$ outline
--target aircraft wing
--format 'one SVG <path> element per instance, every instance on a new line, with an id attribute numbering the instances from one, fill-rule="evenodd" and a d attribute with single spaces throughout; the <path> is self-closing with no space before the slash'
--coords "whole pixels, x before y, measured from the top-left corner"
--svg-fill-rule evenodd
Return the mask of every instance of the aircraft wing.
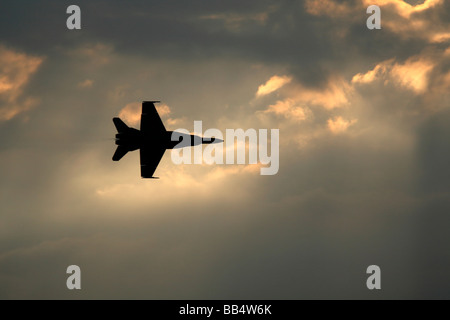
<path id="1" fill-rule="evenodd" d="M 165 152 L 165 148 L 159 146 L 153 147 L 149 146 L 145 146 L 140 149 L 140 154 L 141 176 L 143 178 L 154 178 L 153 175 L 159 163 Z"/>
<path id="2" fill-rule="evenodd" d="M 145 135 L 158 135 L 166 131 L 163 123 L 155 107 L 154 103 L 160 101 L 143 101 L 142 106 L 141 124 L 140 131 Z"/>

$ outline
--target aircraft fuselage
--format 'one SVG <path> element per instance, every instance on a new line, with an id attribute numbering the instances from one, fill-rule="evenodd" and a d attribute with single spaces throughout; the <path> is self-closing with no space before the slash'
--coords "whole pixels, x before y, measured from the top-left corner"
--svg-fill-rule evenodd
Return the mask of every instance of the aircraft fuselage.
<path id="1" fill-rule="evenodd" d="M 132 128 L 127 132 L 116 134 L 116 144 L 125 147 L 131 151 L 139 149 L 146 146 L 152 147 L 159 146 L 166 149 L 174 149 L 186 147 L 190 147 L 202 144 L 210 144 L 216 142 L 221 142 L 223 141 L 218 141 L 214 138 L 203 138 L 199 136 L 186 134 L 174 131 L 167 131 L 158 136 L 151 136 L 145 135 L 137 129 Z"/>

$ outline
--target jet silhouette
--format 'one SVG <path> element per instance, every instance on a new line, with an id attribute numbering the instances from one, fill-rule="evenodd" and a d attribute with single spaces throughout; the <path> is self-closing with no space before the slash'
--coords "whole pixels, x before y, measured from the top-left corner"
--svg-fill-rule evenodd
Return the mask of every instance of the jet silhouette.
<path id="1" fill-rule="evenodd" d="M 174 131 L 167 131 L 156 109 L 154 104 L 161 101 L 144 101 L 142 104 L 142 109 L 140 130 L 128 127 L 118 116 L 112 119 L 118 132 L 115 139 L 117 147 L 112 159 L 114 161 L 118 161 L 129 152 L 140 149 L 141 178 L 158 178 L 153 175 L 166 149 L 170 149 L 188 147 L 204 144 L 219 143 L 224 140 L 213 138 L 204 138 L 194 135 L 190 135 Z"/>

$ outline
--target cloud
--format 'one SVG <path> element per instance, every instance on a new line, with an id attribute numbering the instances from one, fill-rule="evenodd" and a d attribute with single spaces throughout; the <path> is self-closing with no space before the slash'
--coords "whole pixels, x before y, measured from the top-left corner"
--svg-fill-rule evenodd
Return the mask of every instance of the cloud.
<path id="1" fill-rule="evenodd" d="M 170 114 L 171 112 L 171 111 L 168 105 L 164 104 L 157 104 L 156 107 L 157 110 L 159 115 L 162 117 L 163 117 Z"/>
<path id="2" fill-rule="evenodd" d="M 422 3 L 413 5 L 401 0 L 384 0 L 342 1 L 342 2 L 327 0 L 307 0 L 305 3 L 305 10 L 311 15 L 328 18 L 335 23 L 333 26 L 336 30 L 329 32 L 340 38 L 348 36 L 358 37 L 362 34 L 356 34 L 351 31 L 358 23 L 361 29 L 366 28 L 357 17 L 368 17 L 365 9 L 371 5 L 376 5 L 380 7 L 381 11 L 381 27 L 402 40 L 416 40 L 420 39 L 430 43 L 443 43 L 450 40 L 449 31 L 449 21 L 441 12 L 449 11 L 444 0 L 427 0 Z M 385 40 L 389 35 L 383 32 Z"/>
<path id="3" fill-rule="evenodd" d="M 391 74 L 394 79 L 403 86 L 408 88 L 412 90 L 417 93 L 424 93 L 428 88 L 429 73 L 433 68 L 435 64 L 431 61 L 424 59 L 418 59 L 410 58 L 403 64 L 396 64 L 392 67 Z"/>
<path id="4" fill-rule="evenodd" d="M 269 105 L 262 110 L 257 110 L 256 114 L 259 119 L 264 122 L 267 120 L 265 116 L 274 115 L 296 123 L 307 120 L 313 120 L 315 111 L 313 109 L 318 107 L 323 109 L 327 112 L 331 112 L 334 109 L 351 105 L 351 98 L 354 90 L 353 86 L 342 78 L 337 76 L 331 76 L 323 87 L 319 88 L 314 88 L 308 87 L 297 81 L 293 81 L 289 77 L 290 85 L 282 90 L 279 95 L 281 99 Z M 277 123 L 278 128 L 282 123 Z M 270 79 L 266 85 L 271 83 Z M 302 141 L 305 139 L 302 136 Z"/>
<path id="5" fill-rule="evenodd" d="M 283 95 L 290 99 L 286 102 L 288 106 L 292 104 L 307 106 L 318 106 L 328 110 L 330 110 L 348 105 L 350 96 L 351 96 L 353 88 L 347 81 L 337 76 L 331 76 L 321 88 L 307 87 L 298 81 L 283 91 Z M 291 110 L 285 107 L 284 108 L 280 108 L 280 110 Z"/>
<path id="6" fill-rule="evenodd" d="M 134 126 L 139 124 L 140 123 L 141 115 L 141 103 L 137 102 L 133 102 L 128 104 L 123 108 L 121 109 L 118 115 L 118 116 L 128 124 Z"/>
<path id="7" fill-rule="evenodd" d="M 35 106 L 38 100 L 35 98 L 23 96 L 23 92 L 31 77 L 38 69 L 42 63 L 44 59 L 40 57 L 33 56 L 10 49 L 0 45 L 0 121 L 6 121 L 12 119 L 17 115 Z"/>
<path id="8" fill-rule="evenodd" d="M 410 18 L 412 14 L 418 13 L 429 9 L 442 4 L 444 0 L 425 0 L 422 4 L 413 5 L 401 0 L 364 0 L 364 5 L 367 6 L 372 5 L 383 6 L 387 6 L 393 8 L 397 13 L 405 18 Z"/>
<path id="9" fill-rule="evenodd" d="M 114 50 L 113 46 L 99 42 L 94 43 L 85 43 L 74 49 L 70 48 L 68 50 L 68 55 L 75 58 L 81 59 L 89 63 L 90 67 L 95 66 L 95 67 L 105 65 L 111 62 L 113 57 Z"/>
<path id="10" fill-rule="evenodd" d="M 276 115 L 281 115 L 288 119 L 293 119 L 291 120 L 299 121 L 306 120 L 310 111 L 305 108 L 300 106 L 295 100 L 289 98 L 287 99 L 278 101 L 274 104 L 268 106 L 264 113 L 272 113 Z"/>
<path id="11" fill-rule="evenodd" d="M 336 1 L 330 0 L 306 0 L 305 4 L 305 8 L 308 13 L 314 15 L 326 15 L 330 17 L 345 16 L 349 15 L 352 11 L 351 6 L 344 2 L 340 3 Z"/>
<path id="12" fill-rule="evenodd" d="M 118 116 L 127 123 L 134 126 L 138 125 L 140 123 L 142 108 L 142 102 L 133 102 L 128 104 L 123 108 L 120 111 Z M 171 113 L 170 107 L 166 104 L 154 104 L 161 118 L 165 117 Z M 172 125 L 177 123 L 181 120 L 177 119 L 168 118 L 168 123 Z"/>
<path id="13" fill-rule="evenodd" d="M 436 33 L 432 35 L 431 34 L 430 40 L 431 42 L 436 43 L 441 43 L 446 42 L 450 40 L 450 32 L 442 32 L 440 33 Z"/>
<path id="14" fill-rule="evenodd" d="M 146 202 L 151 203 L 155 206 L 159 206 L 173 197 L 174 191 L 178 194 L 180 202 L 188 202 L 190 197 L 195 193 L 202 194 L 208 197 L 211 202 L 215 201 L 226 196 L 231 196 L 230 192 L 223 194 L 216 194 L 215 191 L 219 185 L 227 184 L 226 178 L 234 180 L 239 176 L 260 175 L 260 169 L 263 165 L 259 164 L 233 165 L 219 165 L 213 166 L 205 164 L 199 165 L 174 165 L 169 163 L 171 150 L 167 150 L 160 166 L 159 172 L 164 172 L 164 176 L 158 183 L 158 201 L 153 200 L 147 196 L 155 192 L 155 185 L 149 184 L 144 180 L 140 180 L 134 183 L 122 183 L 104 184 L 95 188 L 95 195 L 100 198 L 122 204 L 127 203 L 130 207 L 134 207 L 136 203 Z M 163 170 L 162 167 L 169 167 L 170 169 Z"/>
<path id="15" fill-rule="evenodd" d="M 267 12 L 267 1 L 179 2 L 154 6 L 149 2 L 129 3 L 114 1 L 79 4 L 91 13 L 85 17 L 83 35 L 58 28 L 51 34 L 47 25 L 29 17 L 35 10 L 20 11 L 20 5 L 10 0 L 0 12 L 0 37 L 30 53 L 50 57 L 39 71 L 39 81 L 27 81 L 16 101 L 21 107 L 34 91 L 46 102 L 32 113 L 33 121 L 2 124 L 0 168 L 0 298 L 61 298 L 248 299 L 375 298 L 364 286 L 366 266 L 374 261 L 381 266 L 387 287 L 378 293 L 380 298 L 449 298 L 449 258 L 442 243 L 448 243 L 449 182 L 448 117 L 450 73 L 448 61 L 450 54 L 444 35 L 431 44 L 429 35 L 448 32 L 445 7 L 439 5 L 411 14 L 408 19 L 397 13 L 393 3 L 382 7 L 382 31 L 369 31 L 365 26 L 366 13 L 360 0 L 310 2 L 310 13 L 306 12 L 304 2 L 280 1 L 263 22 L 245 19 L 234 23 L 235 16 Z M 173 165 L 167 151 L 157 170 L 160 181 L 139 178 L 139 152 L 131 152 L 119 162 L 110 161 L 114 151 L 112 115 L 120 112 L 138 125 L 141 108 L 140 99 L 161 98 L 171 107 L 160 109 L 168 128 L 174 113 L 182 114 L 192 126 L 192 120 L 203 119 L 206 128 L 280 128 L 280 171 L 274 176 L 260 176 L 258 166 Z M 65 268 L 72 263 L 81 265 L 83 289 L 76 293 L 65 288 Z M 291 81 L 264 95 L 255 96 L 259 85 L 266 85 L 274 75 L 292 77 Z M 48 21 L 61 21 L 59 6 L 49 0 L 41 17 Z M 96 82 L 92 89 L 81 94 L 76 84 L 89 78 Z M 427 105 L 442 106 L 431 119 Z M 415 19 L 418 30 L 392 29 L 411 25 Z M 91 44 L 110 43 L 111 51 Z M 33 10 L 43 6 L 29 3 Z M 66 49 L 77 53 L 67 56 Z"/>
<path id="16" fill-rule="evenodd" d="M 0 107 L 0 121 L 7 121 L 12 119 L 18 115 L 33 108 L 34 107 L 38 104 L 39 100 L 35 98 L 26 98 L 19 103 L 12 102 L 14 103 L 8 103 L 8 105 L 4 107 Z"/>
<path id="17" fill-rule="evenodd" d="M 371 70 L 370 70 L 363 74 L 364 73 L 359 73 L 353 76 L 352 81 L 352 83 L 360 83 L 364 84 L 366 83 L 370 83 L 385 75 L 387 73 L 388 69 L 392 67 L 392 62 L 393 64 L 394 59 L 389 59 L 389 60 L 382 62 L 378 64 Z"/>
<path id="18" fill-rule="evenodd" d="M 242 27 L 248 23 L 256 23 L 262 26 L 267 20 L 268 16 L 268 12 L 249 13 L 245 14 L 241 13 L 230 12 L 228 13 L 216 13 L 204 15 L 200 16 L 200 19 L 205 20 L 215 21 L 222 22 L 227 30 L 233 32 L 239 32 L 242 28 Z"/>
<path id="19" fill-rule="evenodd" d="M 259 97 L 267 95 L 279 89 L 289 82 L 291 82 L 292 78 L 288 76 L 281 76 L 274 75 L 264 84 L 260 85 L 256 93 L 256 96 Z"/>
<path id="20" fill-rule="evenodd" d="M 300 85 L 297 90 L 298 94 L 296 96 L 297 100 L 308 104 L 321 106 L 324 108 L 329 110 L 347 105 L 349 102 L 349 96 L 352 90 L 351 86 L 344 80 L 339 78 L 330 78 L 327 84 L 323 88 L 319 89 L 307 88 Z"/>
<path id="21" fill-rule="evenodd" d="M 429 42 L 434 43 L 444 42 L 450 39 L 448 31 L 448 21 L 440 23 L 436 23 L 430 16 L 437 15 L 440 11 L 445 10 L 445 1 L 441 0 L 427 0 L 420 4 L 412 5 L 403 1 L 395 0 L 364 0 L 364 6 L 375 5 L 380 6 L 382 13 L 382 28 L 386 28 L 397 35 L 402 38 L 422 38 Z"/>
<path id="22" fill-rule="evenodd" d="M 350 120 L 346 120 L 340 116 L 338 116 L 333 119 L 329 118 L 327 122 L 328 126 L 328 129 L 334 134 L 339 134 L 345 132 L 352 125 L 358 121 L 355 119 Z"/>
<path id="23" fill-rule="evenodd" d="M 383 79 L 387 85 L 390 79 L 399 85 L 416 93 L 417 94 L 422 94 L 427 92 L 429 81 L 429 75 L 435 66 L 435 62 L 427 58 L 419 56 L 408 58 L 404 63 L 399 63 L 392 59 L 384 61 L 378 64 L 372 69 L 363 74 L 361 72 L 352 77 L 352 83 L 356 83 L 365 84 L 373 82 L 379 79 Z"/>
<path id="24" fill-rule="evenodd" d="M 79 83 L 78 82 L 78 87 L 83 88 L 91 88 L 93 85 L 94 81 L 90 79 L 87 79 L 83 81 Z"/>

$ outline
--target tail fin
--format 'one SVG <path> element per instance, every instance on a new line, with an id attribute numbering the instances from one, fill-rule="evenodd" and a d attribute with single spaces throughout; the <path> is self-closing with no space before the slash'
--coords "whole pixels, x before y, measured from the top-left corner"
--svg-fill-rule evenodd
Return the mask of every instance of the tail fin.
<path id="1" fill-rule="evenodd" d="M 127 154 L 129 150 L 126 147 L 122 146 L 118 146 L 113 156 L 112 160 L 115 161 L 119 161 L 121 158 Z"/>
<path id="2" fill-rule="evenodd" d="M 129 130 L 129 128 L 120 118 L 115 117 L 113 120 L 115 126 L 119 134 L 120 133 L 125 132 Z"/>

